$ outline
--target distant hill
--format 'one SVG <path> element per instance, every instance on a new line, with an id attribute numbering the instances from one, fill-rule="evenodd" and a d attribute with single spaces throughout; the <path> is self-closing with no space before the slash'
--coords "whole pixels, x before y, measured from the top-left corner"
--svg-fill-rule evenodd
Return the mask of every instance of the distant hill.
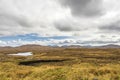
<path id="1" fill-rule="evenodd" d="M 120 48 L 120 45 L 108 44 L 110 45 L 99 46 L 102 48 Z"/>
<path id="2" fill-rule="evenodd" d="M 91 45 L 87 46 L 81 46 L 84 48 L 120 48 L 120 45 L 108 44 L 108 45 L 96 46 L 89 46 Z"/>
<path id="3" fill-rule="evenodd" d="M 10 46 L 4 47 L 0 47 L 0 53 L 11 53 L 24 52 L 30 52 L 34 51 L 35 52 L 39 52 L 51 50 L 58 49 L 58 48 L 47 46 L 36 45 L 32 44 L 34 45 L 24 45 L 17 47 L 8 47 Z"/>
<path id="4" fill-rule="evenodd" d="M 120 45 L 108 44 L 110 45 L 97 46 L 93 46 L 89 45 L 85 46 L 75 45 L 70 45 L 69 46 L 65 45 L 60 47 L 69 48 L 120 48 Z"/>
<path id="5" fill-rule="evenodd" d="M 60 49 L 59 50 L 67 48 L 120 48 L 120 45 L 116 45 L 112 44 L 101 46 L 87 46 L 73 45 L 68 45 L 70 46 L 65 45 L 60 47 L 56 46 L 46 46 L 36 45 L 32 44 L 34 45 L 24 45 L 17 47 L 10 47 L 8 46 L 4 47 L 0 47 L 0 53 L 8 53 L 6 54 L 11 53 L 24 52 L 33 52 L 33 51 L 38 53 L 39 52 L 43 52 L 47 51 L 46 52 L 51 50 L 55 50 L 58 49 L 56 50 Z"/>
<path id="6" fill-rule="evenodd" d="M 81 48 L 83 46 L 77 45 L 72 45 L 66 46 L 68 45 L 64 45 L 60 47 L 67 48 Z"/>

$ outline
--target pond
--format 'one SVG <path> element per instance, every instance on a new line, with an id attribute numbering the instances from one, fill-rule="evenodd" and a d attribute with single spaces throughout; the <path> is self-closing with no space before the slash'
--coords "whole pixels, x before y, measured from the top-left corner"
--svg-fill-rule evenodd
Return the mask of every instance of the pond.
<path id="1" fill-rule="evenodd" d="M 34 54 L 31 52 L 24 52 L 22 53 L 10 54 L 7 55 L 16 56 L 32 56 Z"/>

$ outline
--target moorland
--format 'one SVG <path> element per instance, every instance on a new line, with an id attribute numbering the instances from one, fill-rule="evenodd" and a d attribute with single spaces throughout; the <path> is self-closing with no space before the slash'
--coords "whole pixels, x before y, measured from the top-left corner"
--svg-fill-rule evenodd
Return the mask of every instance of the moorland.
<path id="1" fill-rule="evenodd" d="M 46 46 L 30 45 L 23 45 L 25 46 L 15 47 L 0 47 L 0 80 L 120 80 L 120 48 L 84 48 L 80 47 L 76 48 L 72 47 L 50 47 Z M 11 56 L 7 54 L 14 54 L 19 52 L 31 52 L 34 54 L 31 56 Z"/>

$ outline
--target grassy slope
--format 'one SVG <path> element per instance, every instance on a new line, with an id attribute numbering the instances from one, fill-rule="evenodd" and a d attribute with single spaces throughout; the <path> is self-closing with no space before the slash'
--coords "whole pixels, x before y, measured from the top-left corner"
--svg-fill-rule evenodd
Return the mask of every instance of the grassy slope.
<path id="1" fill-rule="evenodd" d="M 0 80 L 120 80 L 120 49 L 93 49 L 81 48 L 77 49 L 73 48 L 68 48 L 64 49 L 56 49 L 40 51 L 41 50 L 33 50 L 34 56 L 26 57 L 20 57 L 16 56 L 16 57 L 6 55 L 7 51 L 3 53 L 1 51 L 0 56 Z M 23 51 L 16 50 L 14 51 L 14 50 L 10 52 L 13 53 L 11 52 L 21 52 Z M 25 65 L 19 65 L 21 62 L 27 64 Z"/>

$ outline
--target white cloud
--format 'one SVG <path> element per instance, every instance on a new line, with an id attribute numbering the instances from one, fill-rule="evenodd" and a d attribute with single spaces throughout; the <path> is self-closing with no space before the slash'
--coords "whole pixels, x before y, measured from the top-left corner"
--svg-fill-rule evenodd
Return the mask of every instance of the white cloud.
<path id="1" fill-rule="evenodd" d="M 105 36 L 108 31 L 109 30 L 109 33 L 112 33 L 108 36 L 111 37 L 112 37 L 112 35 L 118 36 L 118 33 L 116 29 L 119 29 L 120 26 L 115 22 L 118 22 L 120 19 L 120 8 L 119 10 L 120 5 L 120 1 L 118 0 L 102 0 L 99 2 L 98 0 L 97 2 L 94 0 L 86 0 L 84 3 L 84 0 L 74 0 L 77 2 L 72 3 L 71 4 L 72 0 L 64 0 L 66 1 L 64 4 L 64 5 L 60 3 L 60 0 L 0 0 L 0 36 L 13 35 L 23 34 L 36 33 L 42 36 L 62 36 L 60 35 L 69 36 L 78 36 L 79 40 L 80 39 L 84 38 L 86 40 L 99 39 L 99 35 L 103 35 Z M 116 28 L 113 26 L 113 27 L 115 31 L 114 34 L 109 28 L 114 24 L 117 26 Z M 101 14 L 101 12 L 105 12 L 100 15 L 99 16 L 99 12 Z M 1 42 L 2 45 L 7 44 L 2 42 Z M 79 10 L 83 11 L 84 12 L 76 11 Z M 82 2 L 85 4 L 85 5 L 82 5 Z M 81 4 L 81 5 L 77 5 L 76 7 L 76 4 Z M 46 44 L 41 42 L 40 41 L 41 44 Z M 106 31 L 106 26 L 108 29 Z M 34 43 L 39 43 L 38 41 Z M 89 16 L 89 12 L 90 10 L 90 14 Z M 67 7 L 64 6 L 67 5 Z M 95 12 L 94 10 L 95 8 Z M 95 13 L 95 17 L 94 15 Z"/>
<path id="2" fill-rule="evenodd" d="M 6 35 L 22 34 L 29 33 L 36 33 L 44 35 L 45 34 L 54 35 L 54 34 L 53 30 L 54 32 L 55 30 L 56 34 L 59 34 L 60 32 L 56 30 L 57 29 L 53 26 L 53 22 L 59 19 L 64 18 L 65 18 L 67 14 L 68 17 L 68 13 L 66 9 L 61 9 L 63 8 L 59 6 L 61 5 L 56 2 L 58 1 L 50 0 L 44 0 L 46 1 L 40 0 L 8 0 L 10 1 L 6 0 L 1 0 L 0 3 L 1 7 L 0 5 L 0 30 L 2 31 L 1 34 Z"/>
<path id="3" fill-rule="evenodd" d="M 43 40 L 39 40 L 29 41 L 20 39 L 16 40 L 14 40 L 8 41 L 10 40 L 6 41 L 0 41 L 0 46 L 10 46 L 14 47 L 24 45 L 30 44 L 34 44 L 48 46 L 48 45 L 55 46 L 62 46 L 66 45 L 64 46 L 74 45 L 78 45 L 83 46 L 87 45 L 96 46 L 108 44 L 119 44 L 120 46 L 120 37 L 119 36 L 111 35 L 113 36 L 105 35 L 107 36 L 101 35 L 99 35 L 98 38 L 90 37 L 86 36 L 85 38 L 85 36 L 81 37 L 81 39 L 78 37 L 71 37 L 64 39 L 53 39 Z"/>

